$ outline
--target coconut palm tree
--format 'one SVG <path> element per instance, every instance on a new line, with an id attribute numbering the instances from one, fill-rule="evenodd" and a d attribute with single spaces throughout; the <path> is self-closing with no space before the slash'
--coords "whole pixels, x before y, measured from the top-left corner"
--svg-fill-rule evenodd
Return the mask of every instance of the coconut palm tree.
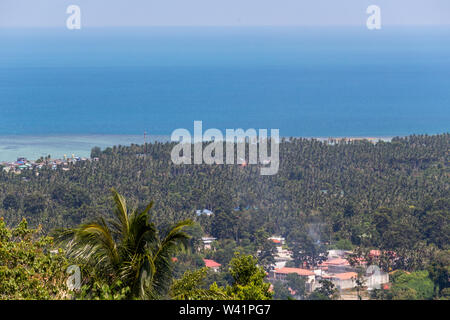
<path id="1" fill-rule="evenodd" d="M 65 249 L 69 258 L 93 269 L 96 274 L 111 283 L 118 281 L 131 290 L 128 298 L 153 299 L 164 297 L 170 287 L 172 280 L 171 258 L 180 247 L 187 246 L 189 236 L 182 230 L 193 223 L 189 220 L 181 221 L 170 228 L 162 239 L 154 223 L 150 221 L 150 216 L 149 212 L 153 205 L 153 201 L 149 203 L 143 211 L 135 210 L 129 212 L 124 198 L 116 190 L 112 189 L 115 206 L 113 218 L 107 221 L 101 217 L 94 221 L 82 224 L 73 229 L 59 230 L 56 239 L 61 244 L 65 244 Z"/>

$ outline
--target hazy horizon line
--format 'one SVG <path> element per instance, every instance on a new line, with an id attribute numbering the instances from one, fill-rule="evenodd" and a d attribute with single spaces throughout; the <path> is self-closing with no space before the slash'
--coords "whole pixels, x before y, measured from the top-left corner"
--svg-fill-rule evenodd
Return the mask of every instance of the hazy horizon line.
<path id="1" fill-rule="evenodd" d="M 109 133 L 64 133 L 60 134 L 54 133 L 18 134 L 0 134 L 0 139 L 4 138 L 21 137 L 19 138 L 30 137 L 46 137 L 51 138 L 58 137 L 62 138 L 79 137 L 137 137 L 144 136 L 144 132 L 140 133 L 119 134 Z M 284 136 L 280 135 L 280 137 L 285 138 L 318 138 L 322 139 L 335 138 L 386 138 L 403 137 L 423 135 L 433 136 L 438 135 L 443 135 L 450 134 L 450 130 L 446 132 L 432 133 L 414 133 L 402 134 L 380 135 L 375 134 L 373 135 L 340 135 L 320 136 L 316 135 L 312 136 L 300 135 L 288 135 Z M 169 137 L 170 139 L 171 134 L 152 134 L 147 131 L 145 132 L 146 137 Z"/>
<path id="2" fill-rule="evenodd" d="M 157 28 L 235 28 L 233 29 L 242 28 L 350 28 L 361 28 L 367 30 L 366 24 L 331 24 L 327 25 L 317 24 L 308 25 L 304 24 L 269 25 L 225 25 L 185 25 L 179 24 L 181 25 L 110 25 L 100 26 L 96 25 L 86 26 L 84 24 L 80 30 L 68 30 L 74 32 L 80 31 L 84 29 L 113 29 Z M 431 24 L 433 23 L 425 24 L 383 24 L 382 29 L 374 32 L 382 32 L 383 28 L 390 27 L 410 28 L 413 27 L 417 28 L 428 27 L 440 27 L 445 28 L 450 27 L 450 22 L 445 24 Z M 42 25 L 36 26 L 6 26 L 0 25 L 0 30 L 3 29 L 62 29 L 67 30 L 67 28 L 63 23 L 60 26 L 56 25 L 46 26 Z"/>

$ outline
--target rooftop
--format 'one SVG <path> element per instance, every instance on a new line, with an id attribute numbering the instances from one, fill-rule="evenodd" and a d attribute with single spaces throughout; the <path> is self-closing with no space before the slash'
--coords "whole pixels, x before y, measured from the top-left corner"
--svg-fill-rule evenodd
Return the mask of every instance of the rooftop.
<path id="1" fill-rule="evenodd" d="M 343 273 L 333 274 L 329 276 L 332 278 L 336 278 L 340 280 L 348 280 L 352 278 L 357 278 L 358 274 L 355 272 L 345 272 L 347 273 Z"/>
<path id="2" fill-rule="evenodd" d="M 323 261 L 320 265 L 320 266 L 324 266 L 337 265 L 342 266 L 349 265 L 349 263 L 346 259 L 340 258 L 333 258 L 335 259 L 326 260 L 328 261 Z"/>
<path id="3" fill-rule="evenodd" d="M 213 260 L 207 259 L 203 259 L 204 262 L 206 267 L 211 268 L 220 267 L 221 265 L 221 264 Z"/>
<path id="4" fill-rule="evenodd" d="M 274 271 L 275 273 L 282 274 L 288 274 L 295 273 L 302 276 L 306 276 L 315 275 L 313 271 L 306 269 L 299 268 L 295 268 L 283 267 L 284 268 L 276 269 Z"/>

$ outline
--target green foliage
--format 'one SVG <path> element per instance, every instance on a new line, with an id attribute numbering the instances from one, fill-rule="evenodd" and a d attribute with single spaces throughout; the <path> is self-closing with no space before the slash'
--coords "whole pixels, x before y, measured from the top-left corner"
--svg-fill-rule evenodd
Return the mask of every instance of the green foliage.
<path id="1" fill-rule="evenodd" d="M 277 281 L 273 283 L 273 293 L 274 291 L 273 298 L 276 300 L 288 300 L 292 299 L 292 297 L 291 293 L 285 283 L 284 283 L 280 281 Z"/>
<path id="2" fill-rule="evenodd" d="M 205 279 L 207 275 L 207 268 L 202 268 L 195 271 L 186 271 L 182 278 L 174 282 L 172 286 L 170 291 L 170 295 L 173 299 L 178 300 L 227 300 L 231 299 L 223 288 L 219 288 L 219 286 L 214 282 L 209 288 L 205 288 Z"/>
<path id="3" fill-rule="evenodd" d="M 191 252 L 187 250 L 185 251 L 181 251 L 176 254 L 175 260 L 173 266 L 173 274 L 175 278 L 179 278 L 183 276 L 183 274 L 187 271 L 201 268 L 205 266 L 202 255 L 197 253 Z"/>
<path id="4" fill-rule="evenodd" d="M 303 298 L 306 294 L 306 282 L 305 278 L 298 275 L 299 274 L 292 273 L 288 274 L 286 278 L 288 287 L 295 292 L 295 296 L 301 297 Z"/>
<path id="5" fill-rule="evenodd" d="M 193 224 L 189 221 L 183 221 L 176 224 L 167 231 L 164 237 L 160 236 L 154 223 L 150 221 L 149 211 L 153 205 L 152 201 L 143 211 L 135 210 L 129 212 L 124 198 L 113 189 L 113 198 L 116 205 L 114 212 L 114 218 L 108 222 L 103 218 L 99 218 L 95 221 L 83 224 L 76 228 L 58 231 L 58 240 L 67 247 L 67 256 L 85 267 L 92 270 L 93 276 L 91 285 L 94 290 L 100 290 L 102 296 L 116 296 L 116 293 L 103 292 L 103 284 L 120 283 L 121 287 L 113 286 L 110 290 L 117 289 L 122 294 L 124 288 L 130 288 L 127 298 L 155 299 L 162 298 L 166 295 L 172 280 L 172 263 L 171 259 L 181 245 L 187 245 L 188 235 L 183 232 L 184 228 Z M 101 279 L 100 289 L 95 282 L 96 277 Z"/>
<path id="6" fill-rule="evenodd" d="M 438 252 L 435 257 L 430 264 L 428 268 L 429 273 L 430 277 L 434 284 L 435 295 L 439 297 L 440 296 L 448 296 L 448 291 L 450 288 L 450 250 L 445 250 L 447 251 Z"/>
<path id="7" fill-rule="evenodd" d="M 237 218 L 237 213 L 231 210 L 225 211 L 220 210 L 215 213 L 214 219 L 211 226 L 211 233 L 214 237 L 224 239 L 232 239 L 236 240 L 238 230 L 236 222 Z"/>
<path id="8" fill-rule="evenodd" d="M 102 152 L 100 147 L 96 146 L 91 149 L 91 152 L 90 157 L 93 158 L 97 158 L 101 156 Z"/>
<path id="9" fill-rule="evenodd" d="M 283 139 L 280 145 L 280 169 L 278 175 L 261 177 L 258 166 L 173 165 L 169 158 L 173 143 L 155 143 L 146 145 L 116 146 L 102 151 L 98 148 L 92 149 L 92 156 L 98 157 L 100 161 L 83 161 L 71 164 L 69 171 L 51 170 L 48 166 L 38 170 L 27 170 L 18 175 L 0 171 L 0 214 L 10 226 L 18 224 L 24 215 L 33 228 L 42 223 L 45 232 L 58 228 L 70 228 L 95 222 L 98 228 L 89 229 L 101 235 L 108 227 L 119 258 L 127 255 L 118 248 L 127 247 L 132 241 L 125 243 L 108 219 L 117 220 L 107 189 L 116 185 L 140 214 L 145 210 L 137 205 L 150 198 L 155 200 L 150 223 L 143 228 L 151 228 L 161 241 L 168 234 L 163 231 L 181 221 L 195 218 L 197 225 L 183 231 L 190 235 L 191 257 L 182 256 L 174 274 L 179 278 L 187 270 L 198 268 L 203 257 L 211 258 L 222 264 L 224 272 L 208 275 L 205 280 L 210 286 L 216 281 L 219 286 L 233 285 L 233 279 L 227 269 L 235 251 L 256 257 L 259 265 L 268 270 L 273 261 L 274 245 L 266 239 L 268 235 L 276 234 L 287 238 L 290 249 L 294 249 L 296 265 L 314 265 L 324 258 L 325 249 L 334 248 L 363 250 L 365 259 L 379 265 L 386 271 L 401 269 L 409 271 L 427 270 L 434 285 L 434 298 L 445 297 L 448 287 L 449 260 L 440 254 L 449 250 L 450 224 L 448 186 L 449 182 L 448 153 L 450 146 L 450 134 L 431 136 L 415 135 L 374 144 L 364 141 L 325 143 L 315 140 L 297 138 Z M 87 281 L 98 298 L 121 298 L 123 289 L 127 298 L 136 297 L 137 284 L 146 282 L 135 279 L 139 276 L 138 265 L 149 271 L 153 257 L 144 257 L 136 246 L 139 259 L 114 258 L 114 251 L 102 250 L 109 258 L 99 258 L 101 250 L 94 250 L 87 266 L 94 268 L 96 272 L 88 272 Z M 164 256 L 164 263 L 154 268 L 166 270 L 158 296 L 166 295 L 172 275 L 171 253 Z M 218 237 L 212 252 L 202 252 L 199 239 L 204 234 Z M 196 216 L 195 210 L 205 208 L 215 212 L 210 216 Z M 368 256 L 369 249 L 382 249 L 382 255 L 376 259 Z M 411 296 L 412 290 L 398 288 L 398 296 Z M 118 261 L 134 261 L 126 267 Z M 48 157 L 40 159 L 43 164 L 48 163 Z M 149 252 L 155 253 L 155 247 L 150 246 Z"/>
<path id="10" fill-rule="evenodd" d="M 56 201 L 60 204 L 66 207 L 73 208 L 79 208 L 83 205 L 89 205 L 91 201 L 88 192 L 79 186 L 74 185 L 69 187 L 62 185 L 56 185 L 53 189 L 51 193 L 52 199 Z"/>
<path id="11" fill-rule="evenodd" d="M 271 284 L 264 282 L 266 275 L 262 267 L 257 266 L 257 260 L 250 255 L 243 255 L 236 253 L 230 264 L 229 272 L 232 277 L 232 285 L 228 285 L 226 288 L 220 287 L 215 281 L 208 287 L 206 284 L 207 268 L 203 268 L 193 271 L 186 271 L 182 278 L 175 281 L 170 290 L 170 295 L 173 299 L 194 300 L 228 300 L 232 299 L 243 300 L 266 300 L 272 298 L 272 294 L 269 290 Z"/>
<path id="12" fill-rule="evenodd" d="M 47 199 L 42 195 L 37 193 L 25 197 L 24 202 L 24 209 L 25 213 L 32 215 L 35 215 L 40 213 L 44 211 L 46 207 L 47 203 Z"/>
<path id="13" fill-rule="evenodd" d="M 289 245 L 292 249 L 294 262 L 297 267 L 315 267 L 323 261 L 327 259 L 328 252 L 326 246 L 316 241 L 310 236 L 307 234 L 295 231 L 289 235 L 288 241 Z"/>
<path id="14" fill-rule="evenodd" d="M 319 281 L 320 287 L 315 289 L 308 297 L 308 300 L 335 300 L 339 298 L 339 294 L 338 290 L 332 282 L 328 280 L 324 279 L 320 280 Z"/>
<path id="15" fill-rule="evenodd" d="M 130 297 L 130 287 L 124 287 L 122 283 L 119 280 L 111 285 L 101 280 L 99 281 L 94 281 L 87 285 L 82 286 L 81 290 L 75 294 L 76 299 L 81 300 L 122 300 L 126 299 Z"/>
<path id="16" fill-rule="evenodd" d="M 392 286 L 390 290 L 392 295 L 392 300 L 428 300 L 433 298 L 434 288 L 432 280 L 429 277 L 428 271 L 418 271 L 410 273 L 407 273 L 403 271 L 397 271 L 393 274 L 392 279 Z"/>
<path id="17" fill-rule="evenodd" d="M 405 286 L 399 286 L 395 287 L 390 290 L 391 298 L 393 300 L 416 300 L 417 298 L 417 292 L 412 288 Z"/>
<path id="18" fill-rule="evenodd" d="M 254 236 L 254 241 L 255 249 L 257 250 L 258 254 L 257 253 L 258 264 L 262 266 L 268 272 L 275 263 L 274 255 L 276 254 L 276 247 L 273 241 L 269 240 L 269 233 L 265 231 L 262 228 L 257 230 Z"/>
<path id="19" fill-rule="evenodd" d="M 197 222 L 195 222 L 190 226 L 186 227 L 185 230 L 186 234 L 188 234 L 190 238 L 190 243 L 189 248 L 191 248 L 193 252 L 197 252 L 201 250 L 202 245 L 201 238 L 203 237 L 204 233 L 204 232 L 201 225 Z"/>
<path id="20" fill-rule="evenodd" d="M 450 300 L 450 288 L 446 288 L 442 290 L 439 297 L 437 298 L 440 300 Z"/>
<path id="21" fill-rule="evenodd" d="M 65 281 L 67 262 L 60 251 L 50 253 L 53 243 L 53 238 L 46 236 L 39 236 L 40 229 L 29 229 L 25 218 L 20 222 L 18 226 L 12 229 L 7 228 L 3 219 L 0 219 L 0 300 L 21 299 L 62 299 L 67 298 L 69 293 L 66 287 Z"/>
<path id="22" fill-rule="evenodd" d="M 206 257 L 214 260 L 221 264 L 225 269 L 234 256 L 235 252 L 240 252 L 244 254 L 253 254 L 254 248 L 250 246 L 239 246 L 234 240 L 230 239 L 225 239 L 223 240 L 219 240 L 214 242 L 212 246 L 213 250 L 207 253 Z"/>
<path id="23" fill-rule="evenodd" d="M 331 246 L 329 246 L 333 249 L 344 250 L 352 250 L 354 247 L 352 243 L 349 239 L 339 239 L 338 241 Z"/>
<path id="24" fill-rule="evenodd" d="M 357 266 L 356 268 L 357 276 L 353 278 L 355 285 L 358 299 L 362 301 L 362 297 L 361 293 L 366 283 L 366 281 L 364 278 L 365 271 L 364 267 L 360 266 Z"/>
<path id="25" fill-rule="evenodd" d="M 70 171 L 55 170 L 45 167 L 38 171 L 28 170 L 19 175 L 0 172 L 0 202 L 11 194 L 19 198 L 0 208 L 0 214 L 11 224 L 20 222 L 18 217 L 26 216 L 31 226 L 43 224 L 46 231 L 62 227 L 73 227 L 84 221 L 89 221 L 110 209 L 108 188 L 118 186 L 124 195 L 136 204 L 152 197 L 156 203 L 153 214 L 156 225 L 172 224 L 177 221 L 195 217 L 195 210 L 207 208 L 216 213 L 211 217 L 198 217 L 206 234 L 217 235 L 220 239 L 231 238 L 239 245 L 243 238 L 251 239 L 257 229 L 262 228 L 271 234 L 286 236 L 304 224 L 319 221 L 323 226 L 319 237 L 331 244 L 342 239 L 351 241 L 352 245 L 377 247 L 395 245 L 414 247 L 417 242 L 426 241 L 444 250 L 449 242 L 448 164 L 446 152 L 450 146 L 450 134 L 429 136 L 411 136 L 374 144 L 364 141 L 328 144 L 316 140 L 298 139 L 282 139 L 280 146 L 280 170 L 276 176 L 260 177 L 258 166 L 241 166 L 174 165 L 169 161 L 173 143 L 153 143 L 146 146 L 116 146 L 103 151 L 96 150 L 93 155 L 98 156 L 99 161 L 83 161 L 70 165 Z M 90 201 L 83 202 L 83 210 L 78 210 L 83 194 L 78 200 L 71 191 L 80 189 L 88 194 Z M 53 195 L 56 186 L 63 186 L 69 190 L 68 200 Z M 384 213 L 385 222 L 374 217 L 382 207 L 389 208 Z M 42 195 L 34 207 L 30 200 L 36 194 Z"/>
<path id="26" fill-rule="evenodd" d="M 286 276 L 286 281 L 275 281 L 273 284 L 273 291 L 274 293 L 273 298 L 279 300 L 285 300 L 304 299 L 306 294 L 306 282 L 305 278 L 298 275 L 299 274 L 291 273 Z"/>
<path id="27" fill-rule="evenodd" d="M 241 255 L 240 253 L 236 253 L 234 258 L 230 261 L 230 273 L 233 278 L 233 285 L 227 287 L 227 294 L 238 300 L 267 300 L 272 298 L 272 294 L 269 290 L 270 284 L 264 281 L 266 274 L 262 267 L 257 266 L 257 261 L 252 255 Z"/>
<path id="28" fill-rule="evenodd" d="M 12 209 L 14 210 L 18 210 L 21 206 L 21 200 L 19 196 L 12 194 L 7 194 L 3 200 L 3 208 L 6 210 Z"/>

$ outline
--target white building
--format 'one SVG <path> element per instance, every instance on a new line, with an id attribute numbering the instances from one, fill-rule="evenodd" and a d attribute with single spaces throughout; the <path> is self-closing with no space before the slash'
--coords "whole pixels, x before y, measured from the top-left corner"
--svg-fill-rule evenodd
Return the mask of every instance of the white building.
<path id="1" fill-rule="evenodd" d="M 211 249 L 211 244 L 217 239 L 213 237 L 202 237 L 201 239 L 203 244 L 203 248 L 206 249 Z"/>

